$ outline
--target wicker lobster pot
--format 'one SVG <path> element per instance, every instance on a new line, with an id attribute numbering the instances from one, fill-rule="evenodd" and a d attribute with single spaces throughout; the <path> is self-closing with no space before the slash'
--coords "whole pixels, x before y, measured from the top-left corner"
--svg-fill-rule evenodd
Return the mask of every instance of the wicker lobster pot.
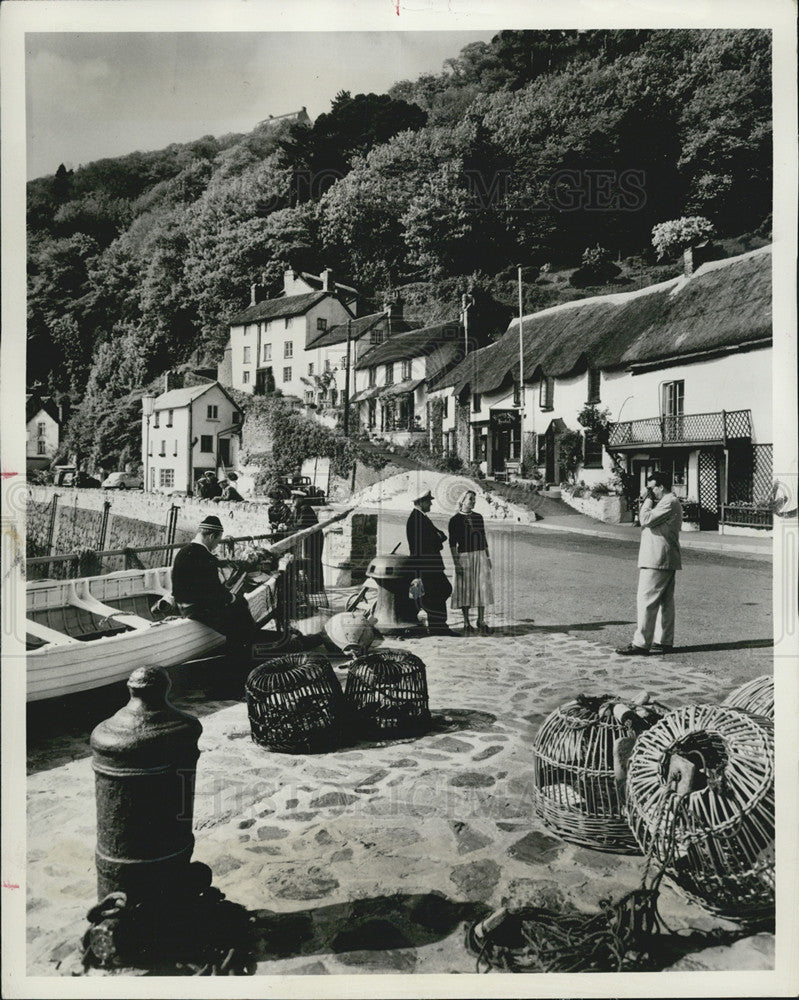
<path id="1" fill-rule="evenodd" d="M 318 654 L 298 653 L 280 657 L 254 669 L 247 679 L 245 688 L 252 738 L 255 743 L 271 751 L 287 753 L 305 753 L 331 750 L 339 745 L 345 705 L 340 684 L 327 658 Z"/>
<path id="2" fill-rule="evenodd" d="M 624 853 L 638 853 L 638 846 L 627 823 L 623 804 L 624 784 L 613 755 L 618 741 L 629 739 L 661 717 L 668 710 L 656 703 L 628 704 L 613 696 L 591 697 L 582 695 L 553 711 L 542 724 L 534 745 L 534 771 L 533 798 L 537 813 L 550 830 L 562 838 L 594 849 Z M 628 712 L 636 717 L 633 723 Z"/>
<path id="3" fill-rule="evenodd" d="M 360 729 L 365 735 L 382 736 L 420 730 L 430 722 L 425 663 L 418 657 L 406 651 L 380 650 L 362 655 L 351 662 L 347 675 L 345 694 L 351 712 Z"/>
<path id="4" fill-rule="evenodd" d="M 747 682 L 736 689 L 726 698 L 724 705 L 744 709 L 756 715 L 773 720 L 774 716 L 774 681 L 772 675 L 764 675 Z"/>
<path id="5" fill-rule="evenodd" d="M 666 716 L 639 739 L 630 758 L 627 779 L 627 798 L 630 823 L 641 849 L 668 863 L 668 875 L 685 893 L 713 912 L 747 924 L 771 917 L 774 905 L 774 763 L 773 724 L 768 720 L 729 706 L 687 706 Z M 683 775 L 682 783 L 676 788 L 669 778 L 676 773 L 676 782 Z"/>

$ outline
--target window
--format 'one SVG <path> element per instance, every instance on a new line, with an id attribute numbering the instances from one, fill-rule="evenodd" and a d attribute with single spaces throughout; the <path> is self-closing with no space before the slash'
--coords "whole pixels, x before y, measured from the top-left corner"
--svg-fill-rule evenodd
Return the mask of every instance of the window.
<path id="1" fill-rule="evenodd" d="M 250 382 L 250 372 L 248 371 L 244 371 L 242 375 L 242 380 L 243 384 L 249 384 Z"/>
<path id="2" fill-rule="evenodd" d="M 160 424 L 159 425 L 160 417 L 160 411 L 155 411 L 154 416 L 153 424 L 153 428 L 158 428 Z"/>
<path id="3" fill-rule="evenodd" d="M 345 354 L 341 356 L 340 369 L 342 370 L 346 370 L 347 366 L 347 355 Z"/>
<path id="4" fill-rule="evenodd" d="M 472 406 L 474 412 L 479 412 L 481 409 L 481 395 L 478 393 L 474 393 L 472 399 Z"/>
<path id="5" fill-rule="evenodd" d="M 671 459 L 666 459 L 662 461 L 662 468 L 671 475 L 672 481 L 672 492 L 679 498 L 683 499 L 687 498 L 687 459 L 678 457 Z"/>
<path id="6" fill-rule="evenodd" d="M 284 317 L 284 329 L 288 329 L 289 328 L 291 323 L 291 319 L 290 317 L 286 317 L 285 319 Z"/>
<path id="7" fill-rule="evenodd" d="M 373 366 L 368 369 L 368 387 L 376 387 L 376 367 Z"/>
<path id="8" fill-rule="evenodd" d="M 46 452 L 46 440 L 37 440 L 37 455 L 44 455 Z"/>
<path id="9" fill-rule="evenodd" d="M 383 341 L 383 336 L 384 336 L 382 328 L 373 329 L 370 334 L 370 344 L 374 345 L 379 344 Z"/>
<path id="10" fill-rule="evenodd" d="M 293 341 L 287 341 L 284 345 L 284 358 L 293 358 Z"/>
<path id="11" fill-rule="evenodd" d="M 326 372 L 330 372 L 331 370 L 331 363 L 329 358 L 324 359 L 324 371 Z"/>
<path id="12" fill-rule="evenodd" d="M 160 457 L 165 457 L 166 455 L 166 444 L 165 440 L 162 440 L 160 449 L 159 454 Z"/>
<path id="13" fill-rule="evenodd" d="M 200 442 L 200 452 L 213 453 L 213 435 L 201 435 Z"/>
<path id="14" fill-rule="evenodd" d="M 313 376 L 314 374 L 314 363 L 309 363 L 308 366 L 308 376 Z"/>
<path id="15" fill-rule="evenodd" d="M 162 487 L 174 487 L 174 470 L 172 469 L 163 468 L 159 470 L 159 485 Z"/>
<path id="16" fill-rule="evenodd" d="M 385 365 L 385 371 L 386 375 L 385 380 L 385 385 L 392 385 L 394 382 L 394 363 L 390 363 Z"/>
<path id="17" fill-rule="evenodd" d="M 514 382 L 513 389 L 513 406 L 521 406 L 521 399 L 520 388 L 519 384 Z"/>
<path id="18" fill-rule="evenodd" d="M 684 414 L 684 380 L 668 382 L 663 385 L 661 412 L 663 416 L 676 416 Z"/>
<path id="19" fill-rule="evenodd" d="M 272 347 L 271 343 L 263 344 L 263 362 L 271 361 L 272 357 Z"/>
<path id="20" fill-rule="evenodd" d="M 45 422 L 39 422 L 37 425 L 38 437 L 44 437 L 45 435 L 46 426 Z"/>
<path id="21" fill-rule="evenodd" d="M 283 382 L 286 383 L 291 381 L 292 377 L 292 367 L 283 367 Z"/>
<path id="22" fill-rule="evenodd" d="M 322 317 L 318 317 L 316 323 L 316 327 L 317 331 L 327 331 L 327 319 Z"/>
<path id="23" fill-rule="evenodd" d="M 308 390 L 305 394 L 306 403 L 311 404 L 314 400 L 314 394 L 312 390 Z"/>
<path id="24" fill-rule="evenodd" d="M 589 368 L 588 373 L 588 396 L 587 401 L 589 404 L 600 403 L 600 370 L 593 368 Z"/>
<path id="25" fill-rule="evenodd" d="M 174 410 L 170 409 L 167 413 L 166 427 L 173 427 L 173 420 Z"/>
<path id="26" fill-rule="evenodd" d="M 368 413 L 368 428 L 373 429 L 376 425 L 376 399 L 370 399 L 367 401 Z"/>
<path id="27" fill-rule="evenodd" d="M 602 443 L 597 439 L 595 434 L 589 430 L 586 430 L 584 438 L 584 451 L 583 464 L 584 468 L 602 469 L 603 448 Z"/>
<path id="28" fill-rule="evenodd" d="M 243 363 L 247 364 L 251 363 L 251 349 L 248 345 L 243 348 Z"/>
<path id="29" fill-rule="evenodd" d="M 412 364 L 411 360 L 406 360 L 402 362 L 402 380 L 405 381 L 410 380 L 412 376 Z"/>
<path id="30" fill-rule="evenodd" d="M 218 420 L 218 405 L 208 405 L 207 410 L 207 420 Z M 248 376 L 250 374 L 245 372 L 244 374 Z M 244 380 L 248 382 L 248 378 Z"/>
<path id="31" fill-rule="evenodd" d="M 448 415 L 448 408 L 449 396 L 443 397 L 442 417 L 447 419 Z"/>
<path id="32" fill-rule="evenodd" d="M 552 410 L 554 406 L 554 377 L 544 377 L 540 383 L 539 398 L 540 408 L 543 410 Z"/>
<path id="33" fill-rule="evenodd" d="M 241 414 L 237 411 L 233 411 L 232 416 L 232 422 L 233 424 L 237 424 L 240 422 L 240 418 Z"/>
<path id="34" fill-rule="evenodd" d="M 178 440 L 176 439 L 174 441 L 173 456 L 177 458 L 178 452 Z"/>
<path id="35" fill-rule="evenodd" d="M 338 393 L 337 389 L 331 387 L 330 392 L 330 399 L 332 407 L 337 405 Z"/>

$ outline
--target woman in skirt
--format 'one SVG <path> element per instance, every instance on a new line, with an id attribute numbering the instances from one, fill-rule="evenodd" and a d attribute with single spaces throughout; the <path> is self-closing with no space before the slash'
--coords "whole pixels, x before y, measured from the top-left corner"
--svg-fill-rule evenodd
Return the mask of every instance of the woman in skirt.
<path id="1" fill-rule="evenodd" d="M 491 568 L 483 517 L 474 511 L 476 492 L 468 489 L 460 499 L 457 512 L 449 521 L 449 541 L 456 572 L 455 584 L 451 602 L 453 606 L 461 608 L 464 621 L 464 631 L 467 635 L 476 632 L 470 622 L 470 610 L 473 605 L 477 607 L 476 630 L 482 634 L 490 634 L 491 628 L 486 624 L 484 616 L 486 606 L 493 605 L 494 601 Z"/>

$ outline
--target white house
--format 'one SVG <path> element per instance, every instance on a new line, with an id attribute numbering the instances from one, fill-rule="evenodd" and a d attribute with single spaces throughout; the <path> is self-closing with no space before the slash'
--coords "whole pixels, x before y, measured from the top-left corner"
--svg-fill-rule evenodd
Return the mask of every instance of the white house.
<path id="1" fill-rule="evenodd" d="M 250 393 L 259 393 L 279 389 L 284 394 L 304 399 L 307 386 L 303 381 L 308 363 L 304 356 L 306 348 L 318 337 L 332 327 L 339 326 L 354 318 L 354 290 L 336 284 L 329 270 L 324 271 L 319 279 L 290 270 L 284 275 L 284 293 L 275 299 L 262 299 L 263 286 L 252 285 L 250 306 L 232 318 L 229 347 L 220 370 L 228 368 L 231 388 Z M 321 285 L 317 290 L 311 286 L 318 280 Z"/>
<path id="2" fill-rule="evenodd" d="M 464 351 L 463 328 L 460 323 L 450 322 L 430 326 L 393 336 L 365 352 L 355 365 L 355 394 L 351 399 L 358 407 L 359 425 L 371 433 L 396 443 L 409 443 L 416 435 L 428 433 L 427 386 L 462 357 Z"/>
<path id="3" fill-rule="evenodd" d="M 721 518 L 737 517 L 736 508 L 758 505 L 771 488 L 771 252 L 769 246 L 738 257 L 706 263 L 694 273 L 633 292 L 577 300 L 523 317 L 524 435 L 519 390 L 519 325 L 516 319 L 498 342 L 470 356 L 442 380 L 437 395 L 453 399 L 452 415 L 441 428 L 444 447 L 455 439 L 462 459 L 479 462 L 486 475 L 502 474 L 507 461 L 523 459 L 529 472 L 536 467 L 550 484 L 563 479 L 563 446 L 570 430 L 583 435 L 582 455 L 576 476 L 590 486 L 607 479 L 616 466 L 629 476 L 628 490 L 635 494 L 651 469 L 669 470 L 678 496 L 697 505 L 701 525 L 714 528 Z M 576 417 L 584 411 L 607 414 L 595 433 L 584 428 Z M 468 420 L 468 436 L 457 424 Z"/>
<path id="4" fill-rule="evenodd" d="M 26 468 L 31 469 L 39 469 L 48 467 L 54 458 L 59 446 L 61 415 L 60 411 L 52 397 L 32 393 L 26 395 Z"/>
<path id="5" fill-rule="evenodd" d="M 198 478 L 206 471 L 231 471 L 237 467 L 243 413 L 219 383 L 210 381 L 187 387 L 174 387 L 174 376 L 167 372 L 164 392 L 152 399 L 152 414 L 147 413 L 148 396 L 143 399 L 142 432 L 142 455 L 146 491 L 167 493 L 180 492 L 191 494 Z"/>

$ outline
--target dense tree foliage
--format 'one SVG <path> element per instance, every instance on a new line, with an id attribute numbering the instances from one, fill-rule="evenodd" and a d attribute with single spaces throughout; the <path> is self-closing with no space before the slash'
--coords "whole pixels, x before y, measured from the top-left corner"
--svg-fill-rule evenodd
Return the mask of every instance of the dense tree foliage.
<path id="1" fill-rule="evenodd" d="M 757 30 L 549 31 L 502 31 L 488 43 L 472 43 L 446 62 L 441 72 L 398 83 L 385 95 L 339 93 L 312 126 L 267 120 L 247 135 L 206 136 L 189 143 L 59 170 L 28 184 L 28 379 L 71 396 L 77 410 L 70 431 L 72 442 L 106 463 L 135 450 L 137 393 L 168 366 L 179 365 L 195 352 L 214 364 L 228 336 L 228 317 L 246 303 L 250 283 L 261 282 L 276 295 L 286 266 L 315 271 L 329 265 L 377 300 L 386 288 L 406 287 L 424 322 L 453 318 L 467 280 L 515 309 L 515 264 L 526 266 L 525 308 L 545 300 L 547 278 L 535 279 L 543 263 L 579 266 L 586 248 L 602 246 L 609 257 L 634 254 L 654 259 L 650 241 L 654 225 L 687 216 L 706 216 L 720 237 L 769 230 L 771 208 L 771 34 Z"/>

